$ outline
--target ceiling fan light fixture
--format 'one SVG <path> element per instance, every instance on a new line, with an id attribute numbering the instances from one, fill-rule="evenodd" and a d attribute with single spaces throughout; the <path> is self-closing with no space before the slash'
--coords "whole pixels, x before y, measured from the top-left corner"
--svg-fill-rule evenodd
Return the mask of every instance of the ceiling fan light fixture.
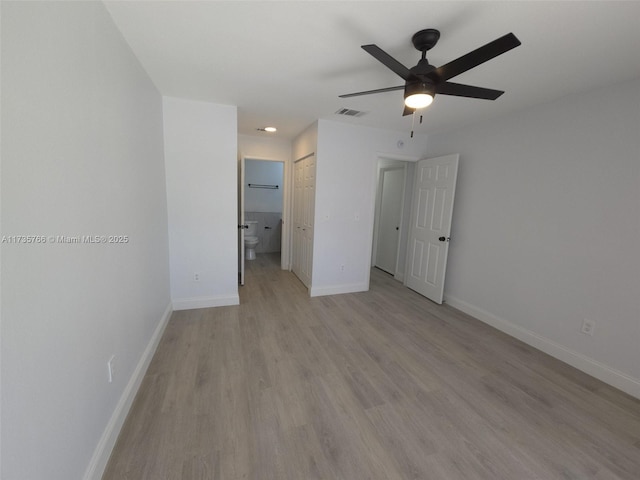
<path id="1" fill-rule="evenodd" d="M 419 93 L 410 95 L 405 98 L 405 105 L 410 108 L 417 109 L 425 108 L 431 104 L 434 98 L 429 94 L 425 93 Z"/>
<path id="2" fill-rule="evenodd" d="M 413 109 L 419 109 L 427 107 L 433 102 L 434 94 L 434 87 L 428 83 L 422 82 L 412 83 L 406 85 L 404 95 L 406 106 Z"/>

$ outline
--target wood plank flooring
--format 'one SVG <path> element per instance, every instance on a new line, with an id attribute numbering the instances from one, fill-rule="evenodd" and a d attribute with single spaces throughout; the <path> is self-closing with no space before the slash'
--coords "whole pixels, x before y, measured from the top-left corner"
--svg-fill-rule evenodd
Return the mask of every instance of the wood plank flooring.
<path id="1" fill-rule="evenodd" d="M 241 306 L 174 312 L 123 428 L 102 480 L 236 480 L 289 479 L 394 480 L 398 479 L 471 480 L 640 479 L 640 401 L 602 383 L 450 307 L 435 305 L 376 269 L 372 271 L 370 292 L 313 298 L 292 274 L 280 270 L 278 257 L 264 253 L 247 265 L 246 285 L 241 288 Z"/>

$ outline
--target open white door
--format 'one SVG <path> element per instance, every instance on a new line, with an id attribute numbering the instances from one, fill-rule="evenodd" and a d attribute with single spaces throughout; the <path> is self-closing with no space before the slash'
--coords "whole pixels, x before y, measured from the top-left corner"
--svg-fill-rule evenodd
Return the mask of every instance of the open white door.
<path id="1" fill-rule="evenodd" d="M 416 166 L 408 249 L 409 261 L 406 285 L 410 288 L 439 304 L 442 304 L 452 215 L 454 201 L 459 155 L 455 154 L 429 159 L 420 160 Z"/>
<path id="2" fill-rule="evenodd" d="M 238 188 L 238 248 L 239 256 L 239 284 L 244 286 L 245 262 L 244 233 L 245 228 L 244 207 L 244 195 L 245 173 L 245 160 L 243 156 L 239 162 L 239 166 L 238 179 L 239 183 Z"/>

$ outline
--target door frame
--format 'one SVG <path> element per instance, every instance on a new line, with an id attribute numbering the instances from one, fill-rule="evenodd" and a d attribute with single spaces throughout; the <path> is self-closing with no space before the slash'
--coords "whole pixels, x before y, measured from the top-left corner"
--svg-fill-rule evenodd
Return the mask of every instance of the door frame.
<path id="1" fill-rule="evenodd" d="M 244 212 L 244 193 L 245 171 L 245 158 L 241 156 L 238 166 L 238 245 L 238 263 L 239 285 L 244 287 L 245 281 L 245 259 L 244 236 L 245 221 Z"/>
<path id="2" fill-rule="evenodd" d="M 376 161 L 372 161 L 371 188 L 372 196 L 373 200 L 371 204 L 371 215 L 374 219 L 371 225 L 370 235 L 371 243 L 371 249 L 369 257 L 369 263 L 366 276 L 366 284 L 370 286 L 370 272 L 375 263 L 375 252 L 373 243 L 375 239 L 375 228 L 377 211 L 379 176 L 380 169 L 386 167 L 385 163 L 405 162 L 405 168 L 407 163 L 415 163 L 423 157 L 406 155 L 377 152 L 375 156 Z M 402 224 L 400 232 L 401 238 L 401 242 L 406 239 L 408 224 Z M 405 258 L 400 258 L 398 263 L 403 262 L 406 271 L 406 255 Z M 406 209 L 411 209 L 411 205 L 406 205 L 403 211 L 403 216 Z M 403 281 L 402 275 L 398 275 L 397 280 Z M 407 191 L 405 189 L 405 201 Z M 405 176 L 405 187 L 407 182 Z M 410 188 L 413 188 L 409 182 Z"/>
<path id="3" fill-rule="evenodd" d="M 400 164 L 391 164 L 387 166 L 381 166 L 378 171 L 378 185 L 376 193 L 376 206 L 374 222 L 373 244 L 372 251 L 372 265 L 376 266 L 378 253 L 381 215 L 384 184 L 384 176 L 386 172 L 397 170 L 403 171 L 403 182 L 401 195 L 402 199 L 400 211 L 398 241 L 394 270 L 393 274 L 394 278 L 398 279 L 398 267 L 400 260 L 400 243 L 403 237 L 401 234 L 404 226 L 403 218 L 406 207 L 405 203 L 406 195 L 407 171 L 407 165 L 405 161 Z"/>
<path id="4" fill-rule="evenodd" d="M 278 162 L 283 164 L 283 191 L 282 220 L 281 245 L 281 269 L 286 270 L 290 269 L 290 243 L 291 227 L 290 223 L 291 217 L 291 182 L 290 161 L 281 159 L 266 157 L 261 157 L 253 155 L 243 155 L 241 158 L 241 166 L 242 170 L 239 175 L 244 183 L 245 174 L 244 169 L 246 160 Z M 243 193 L 242 201 L 244 204 L 244 184 L 243 187 Z M 244 253 L 241 253 L 242 258 L 244 261 Z M 242 217 L 244 220 L 244 212 L 242 212 Z"/>

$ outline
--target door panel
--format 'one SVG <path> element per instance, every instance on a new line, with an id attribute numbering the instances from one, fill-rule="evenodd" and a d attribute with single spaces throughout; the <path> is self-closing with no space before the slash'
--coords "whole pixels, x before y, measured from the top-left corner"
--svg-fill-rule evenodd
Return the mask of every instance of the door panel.
<path id="1" fill-rule="evenodd" d="M 313 238 L 315 191 L 315 156 L 311 155 L 294 163 L 294 193 L 293 216 L 294 217 L 292 255 L 292 270 L 307 288 L 311 286 L 313 256 Z"/>
<path id="2" fill-rule="evenodd" d="M 459 155 L 449 155 L 442 157 L 422 160 L 417 163 L 417 168 L 412 211 L 412 225 L 409 233 L 411 246 L 410 271 L 407 277 L 407 286 L 437 303 L 442 303 L 452 215 Z"/>
<path id="3" fill-rule="evenodd" d="M 414 239 L 413 245 L 411 266 L 410 277 L 420 279 L 423 275 L 423 268 L 424 247 L 424 243 L 418 239 Z"/>
<path id="4" fill-rule="evenodd" d="M 426 268 L 426 282 L 432 286 L 436 287 L 438 276 L 438 271 L 437 267 L 439 262 L 438 261 L 440 257 L 441 247 L 438 245 L 429 242 L 427 253 Z"/>
<path id="5" fill-rule="evenodd" d="M 425 188 L 419 188 L 418 205 L 418 212 L 416 222 L 416 226 L 419 228 L 427 228 L 428 224 L 428 213 L 430 209 L 429 200 L 430 202 L 430 191 Z"/>
<path id="6" fill-rule="evenodd" d="M 433 230 L 440 231 L 444 228 L 444 224 L 447 220 L 447 212 L 445 211 L 447 203 L 446 200 L 447 193 L 447 189 L 440 187 L 436 187 L 434 191 L 434 198 L 433 213 L 431 221 L 431 229 Z"/>

